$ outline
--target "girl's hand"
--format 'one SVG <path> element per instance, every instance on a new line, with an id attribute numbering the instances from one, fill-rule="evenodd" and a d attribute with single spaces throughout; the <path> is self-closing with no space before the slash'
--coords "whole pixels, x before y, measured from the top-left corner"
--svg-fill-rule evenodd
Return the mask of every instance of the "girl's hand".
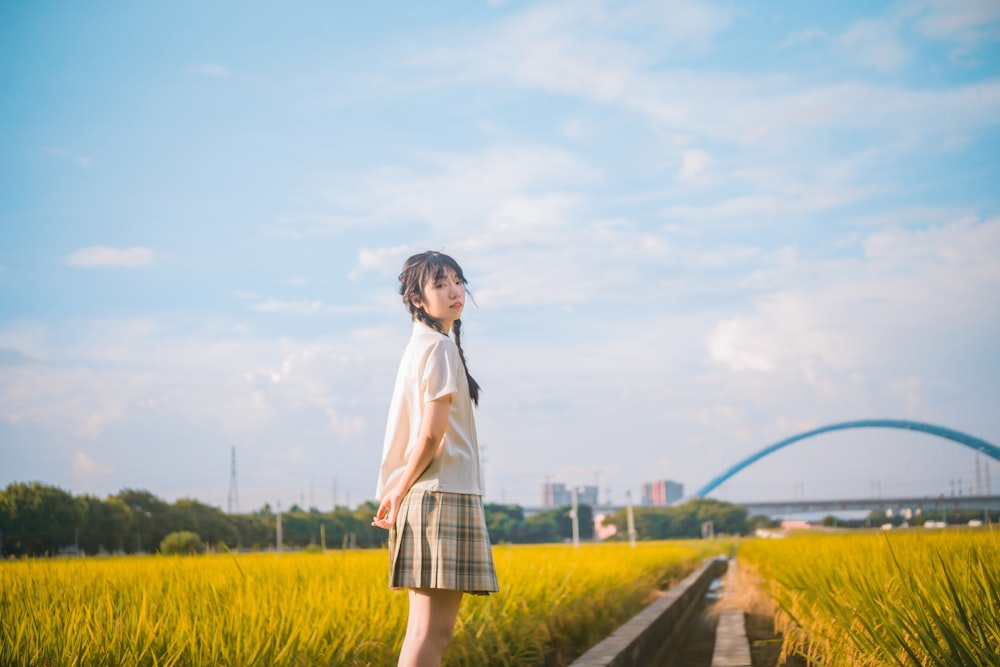
<path id="1" fill-rule="evenodd" d="M 428 467 L 439 452 L 448 423 L 453 394 L 449 394 L 427 402 L 422 418 L 417 450 L 410 458 L 403 473 L 384 494 L 371 525 L 385 529 L 391 528 L 395 522 L 402 498 Z"/>
<path id="2" fill-rule="evenodd" d="M 399 495 L 394 490 L 385 494 L 381 503 L 378 508 L 371 525 L 385 529 L 391 528 L 394 524 L 399 507 L 400 499 Z"/>

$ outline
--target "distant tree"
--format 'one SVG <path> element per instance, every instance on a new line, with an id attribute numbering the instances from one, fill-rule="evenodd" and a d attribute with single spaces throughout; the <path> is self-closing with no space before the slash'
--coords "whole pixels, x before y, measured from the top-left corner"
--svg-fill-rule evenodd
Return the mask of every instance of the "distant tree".
<path id="1" fill-rule="evenodd" d="M 665 539 L 676 535 L 674 515 L 665 508 L 640 507 L 634 509 L 634 520 L 637 536 L 641 539 Z M 619 528 L 619 532 L 627 532 L 627 517 L 622 509 L 622 522 Z M 618 512 L 615 517 L 618 518 Z"/>
<path id="2" fill-rule="evenodd" d="M 560 541 L 555 511 L 547 511 L 535 514 L 526 518 L 523 523 L 519 541 L 526 543 L 538 543 L 555 542 Z"/>
<path id="3" fill-rule="evenodd" d="M 193 499 L 184 498 L 177 501 L 169 508 L 168 513 L 172 518 L 169 524 L 177 530 L 190 530 L 200 535 L 206 543 L 213 546 L 222 543 L 235 545 L 238 541 L 239 534 L 236 526 L 230 518 L 219 508 L 207 505 Z"/>
<path id="4" fill-rule="evenodd" d="M 519 541 L 524 531 L 524 515 L 523 510 L 520 506 L 489 503 L 484 506 L 490 540 L 495 544 L 505 542 L 513 543 Z"/>
<path id="5" fill-rule="evenodd" d="M 744 507 L 708 498 L 698 498 L 679 506 L 663 507 L 634 507 L 634 520 L 639 539 L 648 540 L 675 538 L 696 538 L 701 536 L 701 527 L 704 522 L 712 521 L 715 534 L 744 534 L 748 531 L 747 512 Z M 626 535 L 627 527 L 626 509 L 621 509 L 604 521 L 606 525 L 615 525 L 619 534 Z"/>
<path id="6" fill-rule="evenodd" d="M 162 541 L 165 536 L 176 529 L 171 520 L 170 509 L 168 504 L 148 491 L 130 489 L 126 488 L 119 492 L 115 497 L 122 501 L 131 511 L 132 520 L 129 530 L 130 534 L 125 546 L 125 551 L 131 553 L 137 551 L 151 551 Z"/>
<path id="7" fill-rule="evenodd" d="M 169 534 L 162 540 L 159 546 L 160 553 L 166 555 L 197 555 L 205 553 L 206 549 L 205 545 L 199 535 L 191 531 L 177 531 Z"/>
<path id="8" fill-rule="evenodd" d="M 74 544 L 83 516 L 81 509 L 75 498 L 65 490 L 37 482 L 26 483 L 10 483 L 0 495 L 0 516 L 3 522 L 3 550 L 4 554 L 38 556 L 56 554 L 61 548 Z"/>
<path id="9" fill-rule="evenodd" d="M 684 507 L 694 511 L 698 523 L 697 530 L 691 537 L 699 537 L 701 529 L 700 524 L 705 521 L 713 521 L 714 531 L 717 535 L 722 534 L 737 535 L 746 533 L 748 529 L 747 518 L 747 511 L 745 507 L 710 498 L 698 498 L 676 508 L 680 512 Z"/>
<path id="10" fill-rule="evenodd" d="M 297 505 L 293 505 L 289 512 L 282 514 L 283 539 L 286 545 L 303 547 L 312 544 L 318 544 L 320 540 L 319 528 L 321 517 L 302 510 Z"/>
<path id="11" fill-rule="evenodd" d="M 274 545 L 275 539 L 275 516 L 268 511 L 261 511 L 248 514 L 228 515 L 228 519 L 233 525 L 236 531 L 236 535 L 232 542 L 226 541 L 226 545 L 231 548 L 258 549 L 263 549 Z"/>
<path id="12" fill-rule="evenodd" d="M 578 517 L 578 522 L 579 538 L 583 540 L 588 540 L 593 539 L 594 527 L 593 511 L 590 505 L 578 505 L 577 509 Z M 572 525 L 573 521 L 571 513 L 572 511 L 572 506 L 564 506 L 555 511 L 555 516 L 558 534 L 561 539 L 566 540 L 572 539 L 573 531 Z"/>
<path id="13" fill-rule="evenodd" d="M 760 528 L 776 528 L 780 526 L 780 521 L 771 518 L 771 517 L 764 515 L 755 515 L 748 518 L 747 523 L 748 532 L 752 532 Z"/>
<path id="14" fill-rule="evenodd" d="M 120 498 L 110 497 L 104 500 L 88 495 L 77 497 L 83 519 L 80 534 L 80 547 L 85 553 L 94 554 L 102 550 L 110 552 L 123 551 L 128 542 L 130 526 L 132 521 L 131 511 Z"/>

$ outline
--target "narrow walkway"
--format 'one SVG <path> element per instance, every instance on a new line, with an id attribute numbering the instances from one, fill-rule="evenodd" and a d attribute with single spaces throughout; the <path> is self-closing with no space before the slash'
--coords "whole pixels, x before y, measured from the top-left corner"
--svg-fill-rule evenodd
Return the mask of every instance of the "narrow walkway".
<path id="1" fill-rule="evenodd" d="M 711 600 L 708 593 L 700 604 L 685 630 L 681 644 L 673 650 L 657 667 L 710 667 L 714 650 L 716 631 L 719 616 L 717 600 Z"/>
<path id="2" fill-rule="evenodd" d="M 746 632 L 743 604 L 739 601 L 739 584 L 737 580 L 737 564 L 735 560 L 731 560 L 723 577 L 713 581 L 688 624 L 679 636 L 679 642 L 656 667 L 752 667 L 751 647 Z"/>

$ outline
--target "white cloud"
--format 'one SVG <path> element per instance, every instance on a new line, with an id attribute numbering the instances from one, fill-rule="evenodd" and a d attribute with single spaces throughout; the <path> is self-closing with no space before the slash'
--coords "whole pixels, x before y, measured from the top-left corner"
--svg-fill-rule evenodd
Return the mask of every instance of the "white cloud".
<path id="1" fill-rule="evenodd" d="M 322 302 L 317 300 L 310 301 L 298 300 L 281 300 L 268 298 L 252 305 L 251 307 L 254 311 L 266 313 L 275 313 L 289 315 L 313 315 L 321 311 L 324 307 Z"/>
<path id="2" fill-rule="evenodd" d="M 88 480 L 95 477 L 107 475 L 113 472 L 114 468 L 108 464 L 99 463 L 94 460 L 84 452 L 78 450 L 73 454 L 72 463 L 72 469 L 75 477 L 82 480 Z"/>
<path id="3" fill-rule="evenodd" d="M 663 50 L 648 41 L 634 40 L 628 31 L 615 31 L 615 13 L 591 2 L 544 6 L 523 12 L 481 35 L 460 38 L 423 54 L 417 61 L 438 82 L 441 70 L 459 81 L 489 85 L 501 79 L 525 87 L 621 108 L 651 123 L 660 134 L 710 141 L 722 150 L 752 146 L 757 159 L 761 150 L 798 156 L 803 147 L 817 144 L 820 132 L 877 128 L 909 142 L 908 151 L 974 128 L 992 125 L 1000 112 L 997 82 L 919 90 L 890 85 L 877 85 L 848 78 L 840 81 L 802 81 L 791 75 L 747 74 L 702 69 L 695 71 L 663 65 Z M 900 18 L 859 21 L 834 40 L 847 58 L 885 72 L 909 63 L 911 56 L 897 34 Z"/>
<path id="4" fill-rule="evenodd" d="M 683 151 L 681 159 L 681 164 L 677 176 L 679 180 L 690 182 L 696 181 L 699 176 L 710 166 L 713 160 L 711 154 L 705 151 L 698 149 L 690 149 Z"/>
<path id="5" fill-rule="evenodd" d="M 498 145 L 470 154 L 429 154 L 423 157 L 421 166 L 416 169 L 385 167 L 365 176 L 351 193 L 338 190 L 328 192 L 331 203 L 357 207 L 368 212 L 368 219 L 376 222 L 400 224 L 410 221 L 419 221 L 447 234 L 461 233 L 473 221 L 480 221 L 496 215 L 496 210 L 512 197 L 533 197 L 531 193 L 559 187 L 562 183 L 579 183 L 592 177 L 592 170 L 565 152 L 544 146 Z"/>
<path id="6" fill-rule="evenodd" d="M 687 0 L 675 0 L 671 2 L 642 2 L 619 7 L 592 1 L 556 2 L 524 10 L 483 34 L 473 35 L 461 43 L 428 50 L 417 59 L 418 64 L 439 66 L 456 72 L 461 79 L 489 79 L 495 77 L 510 77 L 520 84 L 566 94 L 573 94 L 604 102 L 614 102 L 628 96 L 636 83 L 635 75 L 644 64 L 661 60 L 666 53 L 677 50 L 687 53 L 693 47 L 701 47 L 730 24 L 733 14 L 731 10 Z"/>
<path id="7" fill-rule="evenodd" d="M 784 49 L 818 40 L 825 39 L 827 34 L 822 30 L 816 29 L 802 29 L 794 32 L 788 37 L 777 45 L 779 49 Z"/>
<path id="8" fill-rule="evenodd" d="M 904 377 L 892 381 L 892 389 L 897 393 L 903 397 L 907 410 L 914 412 L 920 410 L 926 405 L 926 393 L 923 379 L 914 377 Z"/>
<path id="9" fill-rule="evenodd" d="M 358 279 L 366 271 L 374 271 L 383 275 L 392 275 L 400 270 L 406 258 L 420 251 L 411 246 L 395 246 L 379 248 L 361 248 L 358 252 L 356 268 L 350 274 L 351 279 Z"/>
<path id="10" fill-rule="evenodd" d="M 825 311 L 833 305 L 829 294 L 818 300 L 816 295 L 787 290 L 758 300 L 754 316 L 731 318 L 719 321 L 706 341 L 711 359 L 736 371 L 773 371 L 779 367 L 817 360 L 841 370 L 852 366 L 858 359 L 853 355 L 858 342 L 849 342 L 849 333 L 840 328 L 839 319 L 832 319 Z M 816 309 L 815 302 L 822 301 L 822 309 Z"/>
<path id="11" fill-rule="evenodd" d="M 298 443 L 311 465 L 322 459 L 329 470 L 335 454 L 354 467 L 357 458 L 349 452 L 373 437 L 372 422 L 384 419 L 383 397 L 390 395 L 396 347 L 405 340 L 406 326 L 388 344 L 385 335 L 346 335 L 334 340 L 305 342 L 284 338 L 255 340 L 214 325 L 182 335 L 173 323 L 115 321 L 63 323 L 64 333 L 74 339 L 74 345 L 60 348 L 60 359 L 8 367 L 0 375 L 0 418 L 8 423 L 44 429 L 51 441 L 88 442 L 86 453 L 74 456 L 74 470 L 78 477 L 112 472 L 99 461 L 115 460 L 115 470 L 124 474 L 149 466 L 149 457 L 155 455 L 164 467 L 173 467 L 173 457 L 188 463 L 212 456 L 216 443 L 235 443 L 258 452 L 256 466 L 289 443 Z M 177 434 L 193 428 L 199 439 L 189 442 Z M 7 328 L 0 329 L 0 337 L 14 344 L 20 336 L 3 336 Z"/>
<path id="12" fill-rule="evenodd" d="M 40 323 L 17 320 L 5 323 L 0 329 L 0 349 L 10 350 L 25 358 L 38 360 L 45 359 L 51 354 L 50 331 L 49 327 Z"/>
<path id="13" fill-rule="evenodd" d="M 816 373 L 819 368 L 838 374 L 865 367 L 883 371 L 908 360 L 927 370 L 930 360 L 922 358 L 928 345 L 956 322 L 964 322 L 973 338 L 1000 325 L 1000 317 L 981 308 L 1000 288 L 1000 266 L 994 258 L 1000 253 L 1000 217 L 984 221 L 966 219 L 927 229 L 876 232 L 862 241 L 863 260 L 840 260 L 808 267 L 800 260 L 788 270 L 784 284 L 756 299 L 752 314 L 720 320 L 705 340 L 710 359 L 735 371 L 787 371 Z"/>
<path id="14" fill-rule="evenodd" d="M 873 68 L 881 72 L 893 71 L 909 63 L 913 57 L 910 51 L 901 42 L 898 32 L 898 23 L 894 20 L 863 20 L 855 23 L 834 40 L 843 55 L 860 65 Z"/>
<path id="15" fill-rule="evenodd" d="M 75 251 L 66 256 L 65 262 L 68 266 L 79 267 L 109 267 L 130 268 L 150 265 L 155 262 L 155 254 L 150 248 L 142 247 L 118 248 L 107 246 L 90 246 Z"/>
<path id="16" fill-rule="evenodd" d="M 89 156 L 76 154 L 67 149 L 58 147 L 48 147 L 44 150 L 49 154 L 61 158 L 83 168 L 90 167 L 94 160 Z"/>
<path id="17" fill-rule="evenodd" d="M 915 27 L 924 34 L 934 38 L 954 41 L 967 46 L 974 45 L 989 39 L 996 40 L 1000 35 L 1000 4 L 993 0 L 923 0 L 910 4 L 908 11 L 920 15 Z"/>
<path id="18" fill-rule="evenodd" d="M 203 63 L 189 66 L 186 71 L 192 74 L 197 74 L 215 78 L 225 78 L 231 75 L 231 71 L 227 66 L 216 63 Z"/>

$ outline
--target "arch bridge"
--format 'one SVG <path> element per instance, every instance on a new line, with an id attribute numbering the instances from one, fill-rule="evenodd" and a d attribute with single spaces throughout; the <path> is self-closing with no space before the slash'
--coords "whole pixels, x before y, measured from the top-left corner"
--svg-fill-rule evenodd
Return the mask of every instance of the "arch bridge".
<path id="1" fill-rule="evenodd" d="M 871 419 L 843 422 L 804 432 L 773 444 L 744 459 L 713 479 L 695 493 L 695 497 L 704 497 L 728 479 L 753 463 L 781 449 L 801 440 L 829 432 L 841 430 L 863 428 L 888 428 L 922 432 L 953 441 L 982 453 L 1000 462 L 1000 448 L 982 439 L 949 428 L 915 421 L 886 419 Z"/>

